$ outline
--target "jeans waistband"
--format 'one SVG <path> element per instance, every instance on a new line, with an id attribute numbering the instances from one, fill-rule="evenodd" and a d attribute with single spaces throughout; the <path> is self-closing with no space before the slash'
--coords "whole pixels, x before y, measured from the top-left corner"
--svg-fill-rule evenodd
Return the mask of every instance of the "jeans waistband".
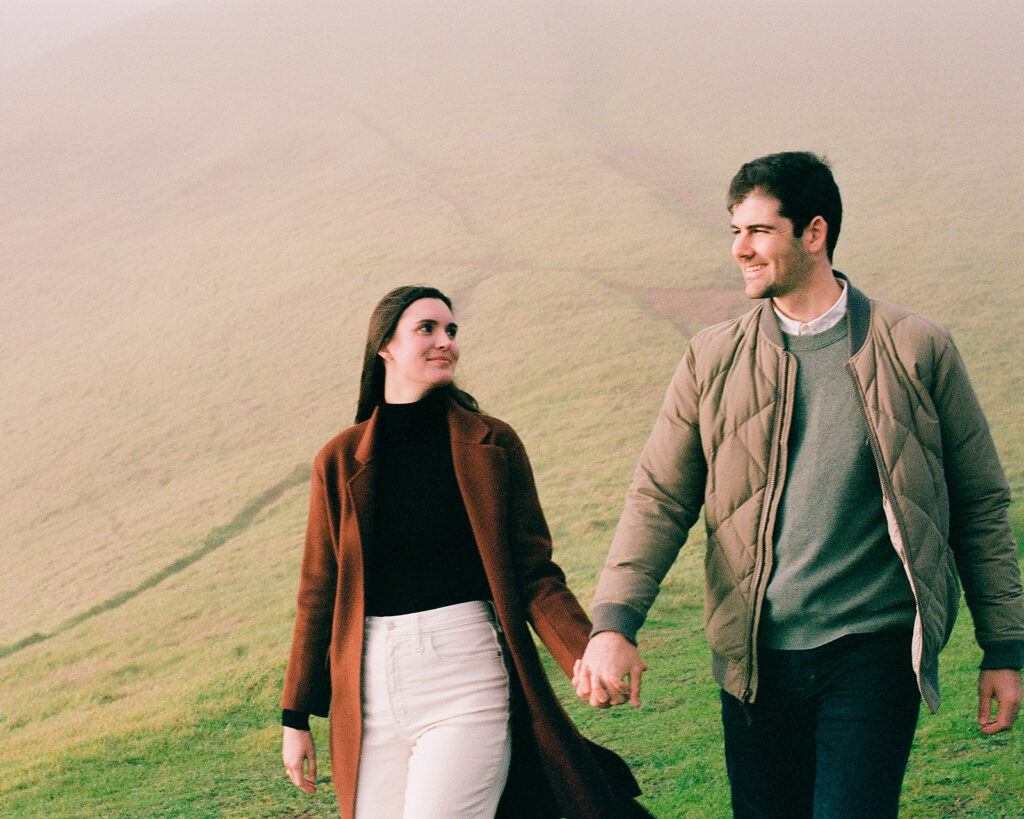
<path id="1" fill-rule="evenodd" d="M 422 633 L 450 627 L 478 622 L 490 622 L 497 625 L 497 621 L 493 603 L 489 601 L 469 601 L 439 608 L 399 615 L 365 617 L 365 629 L 368 634 L 386 631 L 394 635 L 405 634 L 418 635 Z"/>

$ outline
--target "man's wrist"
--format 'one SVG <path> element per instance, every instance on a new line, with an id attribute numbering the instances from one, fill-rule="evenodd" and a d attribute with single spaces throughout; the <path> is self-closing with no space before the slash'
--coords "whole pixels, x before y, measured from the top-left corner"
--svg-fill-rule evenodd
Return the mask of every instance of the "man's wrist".
<path id="1" fill-rule="evenodd" d="M 983 647 L 983 656 L 980 666 L 980 670 L 993 670 L 1010 669 L 1020 671 L 1024 666 L 1024 641 L 1008 641 L 989 644 Z"/>
<path id="2" fill-rule="evenodd" d="M 590 634 L 591 637 L 603 631 L 613 631 L 622 635 L 635 646 L 637 642 L 636 635 L 644 620 L 643 615 L 628 606 L 614 603 L 603 603 L 594 607 L 593 616 L 593 627 Z"/>

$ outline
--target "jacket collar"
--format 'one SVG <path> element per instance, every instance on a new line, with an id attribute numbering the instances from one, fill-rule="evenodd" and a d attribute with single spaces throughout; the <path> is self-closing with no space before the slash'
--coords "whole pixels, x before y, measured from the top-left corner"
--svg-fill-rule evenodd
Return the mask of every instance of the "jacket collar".
<path id="1" fill-rule="evenodd" d="M 448 396 L 448 419 L 451 441 L 455 443 L 476 444 L 482 443 L 490 432 L 490 427 L 482 421 L 479 414 L 465 409 L 456 403 L 452 398 Z"/>
<path id="2" fill-rule="evenodd" d="M 376 429 L 379 422 L 379 411 L 376 407 L 371 416 L 365 423 L 363 434 L 357 447 L 355 453 L 355 458 L 361 463 L 365 464 L 371 459 L 373 452 L 373 441 L 375 437 Z"/>
<path id="3" fill-rule="evenodd" d="M 835 270 L 836 275 L 846 280 L 848 284 L 848 318 L 850 333 L 851 355 L 859 351 L 863 346 L 866 340 L 870 323 L 871 309 L 870 301 L 867 296 L 849 283 L 849 279 Z"/>
<path id="4" fill-rule="evenodd" d="M 848 291 L 847 314 L 846 318 L 849 330 L 851 356 L 859 351 L 865 342 L 869 328 L 871 308 L 869 299 L 850 282 L 848 277 L 834 269 L 833 274 L 847 283 Z M 770 299 L 764 299 L 759 307 L 760 313 L 758 319 L 760 332 L 764 334 L 776 345 L 782 347 L 784 343 L 781 330 L 773 311 Z"/>

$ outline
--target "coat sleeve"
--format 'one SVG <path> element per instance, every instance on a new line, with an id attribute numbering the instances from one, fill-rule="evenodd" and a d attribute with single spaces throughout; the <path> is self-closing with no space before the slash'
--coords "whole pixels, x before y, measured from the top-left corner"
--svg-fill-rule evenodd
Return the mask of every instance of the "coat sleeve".
<path id="1" fill-rule="evenodd" d="M 281 704 L 282 709 L 327 716 L 331 697 L 330 669 L 328 659 L 338 571 L 336 556 L 334 516 L 327 487 L 324 458 L 317 458 L 312 474 L 310 505 L 297 601 L 296 617 Z"/>
<path id="2" fill-rule="evenodd" d="M 593 605 L 595 631 L 612 630 L 620 632 L 633 641 L 657 595 L 661 582 L 677 556 L 703 504 L 707 470 L 699 428 L 699 393 L 692 345 L 676 370 L 651 433 L 636 467 L 621 516 L 596 590 Z"/>
<path id="3" fill-rule="evenodd" d="M 1007 511 L 1010 501 L 1010 491 L 983 413 L 957 348 L 948 337 L 937 352 L 931 392 L 940 417 L 943 446 L 943 461 L 950 505 L 949 541 L 974 624 L 977 641 L 985 653 L 983 668 L 1021 667 L 1024 662 L 1024 609 L 1017 546 Z"/>
<path id="4" fill-rule="evenodd" d="M 577 599 L 567 586 L 564 573 L 552 558 L 552 541 L 539 501 L 532 469 L 521 441 L 516 437 L 507 451 L 510 476 L 510 545 L 519 588 L 529 621 L 549 651 L 565 673 L 571 677 L 573 663 L 583 654 L 591 627 L 590 621 Z"/>

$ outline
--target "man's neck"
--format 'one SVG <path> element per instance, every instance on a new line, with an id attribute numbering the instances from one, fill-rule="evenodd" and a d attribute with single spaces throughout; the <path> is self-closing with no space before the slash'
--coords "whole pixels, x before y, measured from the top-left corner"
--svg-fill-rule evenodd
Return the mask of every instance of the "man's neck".
<path id="1" fill-rule="evenodd" d="M 842 286 L 835 277 L 830 266 L 816 269 L 806 288 L 772 299 L 774 307 L 785 316 L 799 322 L 808 322 L 822 315 L 832 307 L 842 293 Z"/>

